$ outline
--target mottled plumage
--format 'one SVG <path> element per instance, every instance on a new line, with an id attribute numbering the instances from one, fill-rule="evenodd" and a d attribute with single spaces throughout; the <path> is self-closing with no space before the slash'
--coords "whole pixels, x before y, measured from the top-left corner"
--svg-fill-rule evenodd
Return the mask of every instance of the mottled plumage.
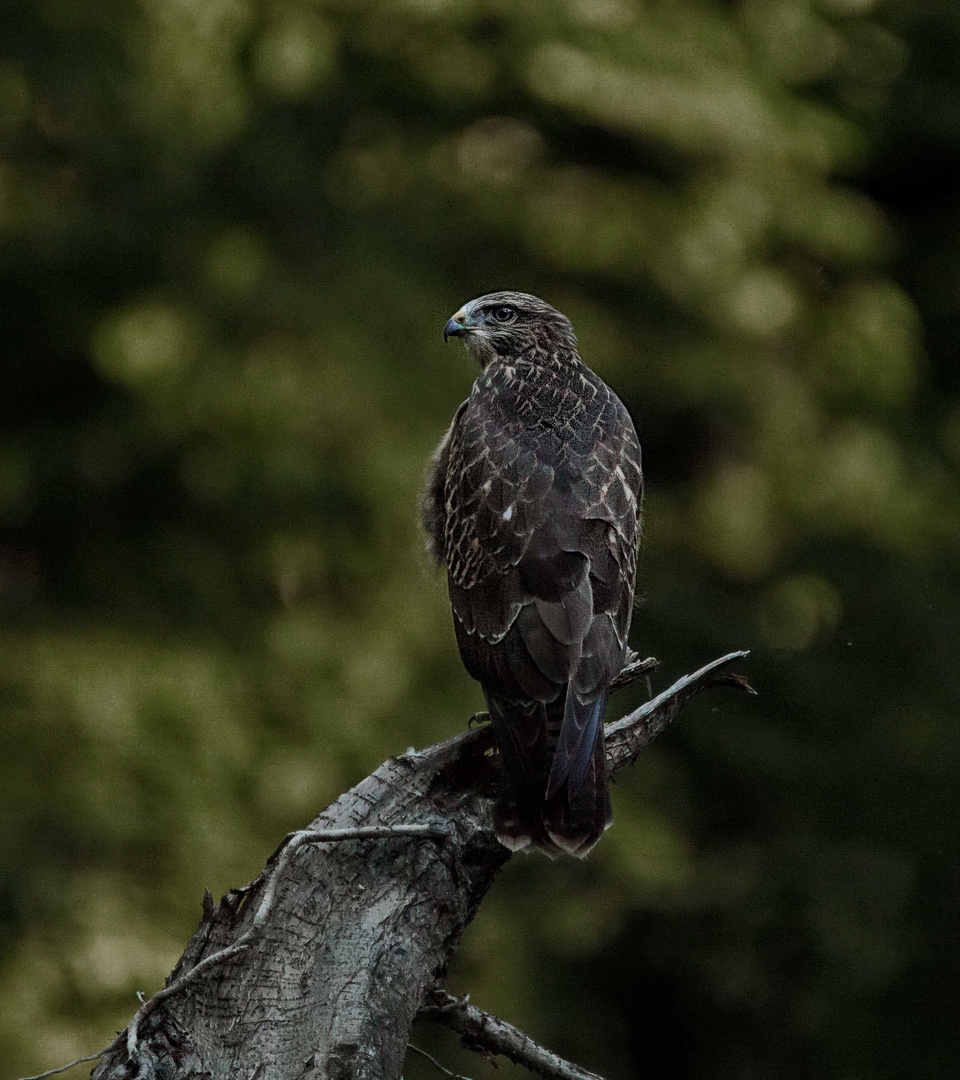
<path id="1" fill-rule="evenodd" d="M 432 556 L 446 567 L 457 641 L 467 671 L 482 684 L 514 805 L 500 808 L 497 835 L 512 850 L 534 845 L 548 851 L 584 855 L 611 822 L 602 736 L 609 686 L 624 662 L 633 601 L 642 493 L 640 449 L 631 419 L 617 396 L 580 360 L 569 320 L 535 296 L 501 291 L 472 301 L 447 322 L 443 336 L 460 336 L 483 369 L 435 454 L 423 503 L 423 517 Z"/>

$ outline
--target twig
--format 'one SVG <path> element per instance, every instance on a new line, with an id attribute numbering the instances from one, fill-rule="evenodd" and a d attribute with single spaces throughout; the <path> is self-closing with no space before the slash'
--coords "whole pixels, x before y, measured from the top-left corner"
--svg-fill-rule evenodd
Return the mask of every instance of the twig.
<path id="1" fill-rule="evenodd" d="M 204 958 L 183 975 L 142 1003 L 127 1028 L 126 1046 L 128 1059 L 131 1063 L 136 1062 L 140 1025 L 164 1000 L 180 992 L 212 966 L 220 965 L 251 945 L 260 934 L 275 904 L 277 888 L 293 855 L 300 847 L 310 844 L 403 837 L 420 837 L 450 840 L 450 832 L 428 825 L 415 824 L 401 825 L 390 826 L 367 826 L 348 829 L 301 830 L 290 833 L 283 842 L 280 857 L 267 877 L 264 893 L 250 926 L 234 943 Z"/>
<path id="2" fill-rule="evenodd" d="M 469 1080 L 469 1078 L 455 1073 L 448 1069 L 429 1053 L 411 1043 L 407 1044 L 408 1049 L 428 1060 L 437 1070 L 454 1080 Z"/>
<path id="3" fill-rule="evenodd" d="M 727 670 L 733 664 L 749 655 L 749 651 L 736 651 L 711 662 L 692 674 L 684 676 L 663 692 L 620 719 L 605 726 L 608 766 L 611 773 L 634 760 L 640 751 L 666 728 L 689 700 L 704 690 L 719 686 L 730 686 L 752 694 L 756 693 L 745 678 Z"/>
<path id="4" fill-rule="evenodd" d="M 34 1076 L 22 1078 L 22 1080 L 44 1080 L 44 1078 L 65 1072 L 80 1064 L 88 1063 L 97 1060 L 105 1054 L 109 1047 L 105 1047 L 95 1054 L 79 1058 L 65 1065 L 55 1068 Z"/>
<path id="5" fill-rule="evenodd" d="M 641 660 L 636 653 L 630 650 L 622 668 L 611 684 L 610 689 L 614 691 L 622 688 L 632 683 L 642 676 L 648 675 L 661 666 L 657 658 L 651 657 Z"/>
<path id="6" fill-rule="evenodd" d="M 503 1020 L 441 990 L 435 990 L 430 995 L 429 1002 L 421 1011 L 421 1016 L 449 1027 L 461 1036 L 461 1040 L 467 1048 L 501 1055 L 539 1075 L 556 1080 L 603 1080 L 598 1075 L 569 1062 L 538 1044 L 526 1034 Z"/>

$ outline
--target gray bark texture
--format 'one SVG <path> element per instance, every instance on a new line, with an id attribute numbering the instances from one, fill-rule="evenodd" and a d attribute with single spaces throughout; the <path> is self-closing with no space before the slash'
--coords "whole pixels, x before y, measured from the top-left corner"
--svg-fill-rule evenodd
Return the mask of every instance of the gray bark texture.
<path id="1" fill-rule="evenodd" d="M 418 1014 L 445 1022 L 437 1005 L 447 967 L 494 878 L 511 856 L 494 835 L 492 807 L 500 791 L 500 775 L 487 728 L 477 728 L 427 749 L 392 758 L 323 811 L 305 833 L 286 838 L 254 882 L 226 894 L 216 907 L 207 896 L 202 920 L 163 990 L 141 1007 L 130 1027 L 109 1046 L 92 1072 L 93 1080 L 228 1080 L 397 1080 L 401 1073 L 411 1025 Z M 606 729 L 610 772 L 630 762 L 699 690 L 725 683 L 747 686 L 727 669 L 743 652 L 713 662 Z M 316 832 L 401 826 L 407 835 L 321 841 Z M 451 1027 L 457 1010 L 447 1009 Z"/>

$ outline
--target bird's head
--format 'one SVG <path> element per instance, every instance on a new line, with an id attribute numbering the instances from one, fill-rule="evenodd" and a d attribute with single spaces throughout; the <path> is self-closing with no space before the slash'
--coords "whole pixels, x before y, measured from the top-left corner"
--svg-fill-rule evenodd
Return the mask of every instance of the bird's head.
<path id="1" fill-rule="evenodd" d="M 467 303 L 444 326 L 444 341 L 452 336 L 461 337 L 466 347 L 484 367 L 497 358 L 514 358 L 531 349 L 537 348 L 551 352 L 576 350 L 576 339 L 570 321 L 562 314 L 535 296 L 511 291 L 501 291 L 482 296 Z"/>

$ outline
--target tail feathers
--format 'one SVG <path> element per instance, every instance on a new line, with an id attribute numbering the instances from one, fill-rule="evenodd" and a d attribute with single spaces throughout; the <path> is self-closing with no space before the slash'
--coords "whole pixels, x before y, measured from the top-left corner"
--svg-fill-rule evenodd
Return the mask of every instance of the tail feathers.
<path id="1" fill-rule="evenodd" d="M 571 793 L 578 792 L 594 759 L 594 751 L 606 709 L 607 695 L 603 694 L 594 700 L 580 701 L 572 687 L 567 692 L 563 710 L 563 717 L 552 761 L 547 791 L 548 798 L 559 791 L 565 780 Z"/>
<path id="2" fill-rule="evenodd" d="M 496 810 L 497 838 L 512 851 L 539 849 L 552 857 L 563 853 L 583 858 L 613 821 L 607 781 L 602 721 L 606 699 L 583 706 L 584 722 L 575 741 L 579 752 L 571 756 L 563 752 L 564 697 L 553 703 L 516 703 L 487 692 L 488 707 L 511 798 L 502 799 Z M 559 782 L 555 782 L 558 755 L 563 754 L 567 763 Z"/>
<path id="3" fill-rule="evenodd" d="M 546 830 L 551 840 L 561 851 L 582 858 L 589 852 L 612 822 L 612 808 L 607 781 L 604 739 L 602 723 L 598 731 L 591 759 L 579 787 L 571 792 L 572 779 L 545 803 L 543 819 Z"/>

